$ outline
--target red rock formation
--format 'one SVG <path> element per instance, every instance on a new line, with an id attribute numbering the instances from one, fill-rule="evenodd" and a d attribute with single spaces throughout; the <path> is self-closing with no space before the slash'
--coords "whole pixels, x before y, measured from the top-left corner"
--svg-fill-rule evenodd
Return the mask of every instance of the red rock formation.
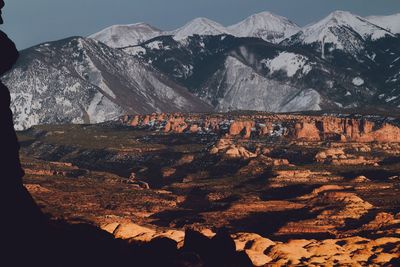
<path id="1" fill-rule="evenodd" d="M 165 132 L 181 133 L 188 131 L 195 133 L 201 128 L 207 131 L 212 131 L 218 133 L 228 125 L 229 126 L 227 136 L 233 137 L 237 137 L 241 135 L 245 139 L 249 139 L 253 135 L 270 136 L 268 135 L 278 136 L 282 138 L 295 139 L 312 142 L 325 141 L 354 142 L 387 142 L 400 143 L 400 127 L 386 123 L 381 125 L 375 122 L 362 118 L 348 118 L 329 116 L 278 115 L 272 115 L 268 114 L 262 115 L 256 115 L 237 116 L 214 114 L 216 115 L 188 114 L 183 114 L 175 113 L 173 114 L 156 114 L 135 116 L 129 124 L 134 127 L 141 126 L 148 126 L 151 121 Z M 125 121 L 126 117 L 121 117 L 121 121 Z"/>
<path id="2" fill-rule="evenodd" d="M 235 121 L 230 125 L 229 134 L 229 135 L 234 136 L 236 136 L 242 133 L 243 130 L 245 130 L 243 137 L 247 139 L 250 138 L 252 130 L 255 126 L 255 122 L 253 121 Z"/>
<path id="3" fill-rule="evenodd" d="M 150 121 L 150 116 L 148 115 L 146 115 L 144 119 L 142 124 L 144 125 L 148 125 Z"/>
<path id="4" fill-rule="evenodd" d="M 165 126 L 163 130 L 163 131 L 167 133 L 171 131 L 171 123 L 172 122 L 168 121 Z"/>
<path id="5" fill-rule="evenodd" d="M 135 127 L 139 125 L 139 117 L 137 114 L 133 119 L 130 124 L 130 126 Z"/>
<path id="6" fill-rule="evenodd" d="M 264 125 L 266 126 L 262 125 L 261 124 L 260 135 L 264 136 L 267 135 L 268 135 L 272 132 L 273 128 L 272 124 L 273 123 L 269 122 L 266 124 Z"/>
<path id="7" fill-rule="evenodd" d="M 305 139 L 311 141 L 318 141 L 321 139 L 320 136 L 320 132 L 317 128 L 315 124 L 305 122 L 305 123 L 300 122 L 295 124 L 295 138 L 298 139 Z"/>
<path id="8" fill-rule="evenodd" d="M 374 142 L 372 141 L 381 142 L 400 142 L 400 128 L 389 124 L 384 124 L 383 127 L 375 131 L 372 131 L 368 133 L 362 135 L 355 141 L 364 142 Z"/>

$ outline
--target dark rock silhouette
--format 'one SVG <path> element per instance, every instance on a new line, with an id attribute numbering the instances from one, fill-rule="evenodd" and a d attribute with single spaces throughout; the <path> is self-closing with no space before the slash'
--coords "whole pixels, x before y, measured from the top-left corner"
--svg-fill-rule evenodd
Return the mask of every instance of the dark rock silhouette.
<path id="1" fill-rule="evenodd" d="M 2 131 L 0 159 L 4 167 L 2 171 L 6 177 L 1 181 L 11 184 L 21 184 L 21 179 L 24 174 L 20 165 L 18 153 L 19 147 L 13 125 L 12 114 L 10 108 L 10 95 L 8 90 L 0 81 L 0 88 L 1 114 L 0 112 Z M 0 31 L 0 76 L 12 68 L 18 57 L 18 52 L 13 42 L 8 38 L 6 34 Z M 0 7 L 4 7 L 4 1 L 0 0 Z"/>
<path id="2" fill-rule="evenodd" d="M 248 267 L 253 266 L 249 258 L 244 252 L 240 253 L 236 252 L 235 244 L 229 233 L 226 229 L 223 228 L 218 230 L 215 236 L 210 239 L 204 236 L 200 233 L 192 230 L 187 230 L 185 234 L 184 246 L 182 250 L 189 255 L 191 254 L 199 257 L 200 261 L 197 262 L 198 266 L 219 267 Z M 194 264 L 190 266 L 197 266 Z"/>
<path id="3" fill-rule="evenodd" d="M 186 238 L 187 244 L 184 248 L 178 249 L 175 241 L 164 238 L 159 238 L 145 244 L 131 244 L 126 241 L 116 239 L 110 234 L 94 226 L 87 224 L 70 224 L 64 221 L 56 221 L 48 219 L 42 212 L 22 183 L 24 173 L 21 167 L 19 156 L 19 145 L 13 125 L 12 113 L 10 109 L 10 95 L 7 87 L 0 82 L 0 125 L 2 130 L 0 152 L 1 171 L 0 190 L 1 231 L 0 238 L 0 258 L 1 266 L 11 266 L 16 267 L 25 266 L 56 267 L 79 266 L 177 266 L 249 266 L 249 260 L 246 256 L 236 253 L 233 241 L 226 232 L 220 232 L 211 240 L 199 237 L 199 233 L 189 231 Z M 18 57 L 18 52 L 13 42 L 8 38 L 6 34 L 0 31 L 0 76 L 11 69 Z M 0 9 L 4 7 L 4 1 L 0 0 Z M 0 25 L 3 22 L 0 15 Z"/>
<path id="4" fill-rule="evenodd" d="M 2 131 L 0 150 L 0 161 L 2 165 L 0 191 L 0 199 L 2 216 L 1 221 L 1 229 L 3 229 L 1 238 L 2 248 L 1 254 L 2 260 L 9 261 L 12 266 L 21 266 L 28 263 L 41 263 L 43 260 L 39 253 L 39 241 L 49 244 L 46 240 L 48 236 L 46 233 L 47 229 L 45 218 L 22 183 L 22 178 L 24 174 L 19 159 L 19 146 L 13 124 L 12 113 L 10 109 L 10 95 L 8 89 L 0 81 L 0 123 Z M 6 34 L 0 31 L 0 76 L 10 70 L 18 57 L 18 52 L 13 42 L 8 38 Z M 4 7 L 4 1 L 0 0 L 0 8 Z"/>

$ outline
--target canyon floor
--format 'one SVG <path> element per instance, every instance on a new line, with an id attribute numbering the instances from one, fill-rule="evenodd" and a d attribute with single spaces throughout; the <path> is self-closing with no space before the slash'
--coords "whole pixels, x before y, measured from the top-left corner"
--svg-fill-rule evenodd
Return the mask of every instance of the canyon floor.
<path id="1" fill-rule="evenodd" d="M 70 223 L 85 223 L 97 226 L 118 238 L 134 243 L 150 242 L 156 238 L 163 237 L 173 240 L 178 248 L 184 247 L 185 232 L 192 231 L 211 240 L 220 231 L 228 232 L 237 250 L 247 257 L 254 266 L 400 266 L 400 138 L 399 119 L 376 116 L 358 116 L 298 114 L 275 115 L 260 113 L 229 113 L 225 114 L 155 114 L 144 116 L 125 116 L 118 121 L 94 125 L 65 125 L 37 126 L 19 133 L 23 166 L 26 172 L 24 183 L 38 204 L 52 220 L 64 220 Z"/>

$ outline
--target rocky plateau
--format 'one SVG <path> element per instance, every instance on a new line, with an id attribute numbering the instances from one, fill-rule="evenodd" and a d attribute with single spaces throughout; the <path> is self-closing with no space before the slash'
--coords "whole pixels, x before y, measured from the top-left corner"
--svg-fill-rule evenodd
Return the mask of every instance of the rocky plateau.
<path id="1" fill-rule="evenodd" d="M 398 117 L 310 113 L 273 114 L 262 112 L 233 112 L 229 113 L 155 113 L 147 115 L 124 115 L 117 121 L 88 125 L 51 125 L 37 126 L 18 133 L 22 149 L 22 161 L 26 174 L 25 185 L 40 206 L 53 221 L 64 220 L 72 224 L 88 223 L 103 230 L 114 238 L 134 245 L 159 244 L 160 240 L 169 244 L 161 249 L 163 253 L 180 260 L 165 266 L 399 266 L 400 248 L 400 122 Z M 150 262 L 147 266 L 159 266 Z"/>

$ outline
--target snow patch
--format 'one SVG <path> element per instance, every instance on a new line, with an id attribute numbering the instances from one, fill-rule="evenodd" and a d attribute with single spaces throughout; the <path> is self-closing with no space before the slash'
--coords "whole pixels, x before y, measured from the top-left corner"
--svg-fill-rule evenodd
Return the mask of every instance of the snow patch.
<path id="1" fill-rule="evenodd" d="M 151 42 L 147 44 L 146 43 L 146 47 L 147 47 L 152 50 L 157 50 L 162 49 L 164 48 L 163 43 L 162 41 L 157 41 L 159 40 Z M 168 47 L 167 48 L 168 50 Z"/>
<path id="2" fill-rule="evenodd" d="M 308 74 L 312 69 L 311 65 L 306 65 L 308 59 L 304 56 L 296 54 L 289 52 L 281 52 L 279 55 L 272 59 L 268 59 L 261 62 L 265 64 L 265 65 L 270 71 L 272 73 L 279 71 L 285 71 L 288 77 L 293 77 L 300 69 L 304 75 Z"/>
<path id="3" fill-rule="evenodd" d="M 352 81 L 352 83 L 356 86 L 362 86 L 364 84 L 364 80 L 360 77 L 355 77 Z"/>
<path id="4" fill-rule="evenodd" d="M 225 70 L 223 74 L 215 74 L 216 83 L 220 83 L 216 90 L 223 95 L 220 99 L 216 109 L 219 111 L 242 110 L 254 110 L 276 112 L 298 111 L 311 110 L 320 110 L 320 106 L 321 99 L 317 91 L 311 89 L 307 90 L 300 90 L 287 84 L 272 80 L 255 73 L 253 69 L 230 55 L 225 62 Z M 207 101 L 208 96 L 204 97 Z M 221 82 L 221 77 L 224 77 Z"/>
<path id="5" fill-rule="evenodd" d="M 386 99 L 385 98 L 385 102 L 390 102 L 399 98 L 399 96 L 394 96 L 390 97 Z"/>
<path id="6" fill-rule="evenodd" d="M 146 49 L 140 46 L 135 46 L 131 47 L 128 47 L 123 49 L 123 51 L 131 55 L 136 56 L 142 56 L 146 54 Z"/>

